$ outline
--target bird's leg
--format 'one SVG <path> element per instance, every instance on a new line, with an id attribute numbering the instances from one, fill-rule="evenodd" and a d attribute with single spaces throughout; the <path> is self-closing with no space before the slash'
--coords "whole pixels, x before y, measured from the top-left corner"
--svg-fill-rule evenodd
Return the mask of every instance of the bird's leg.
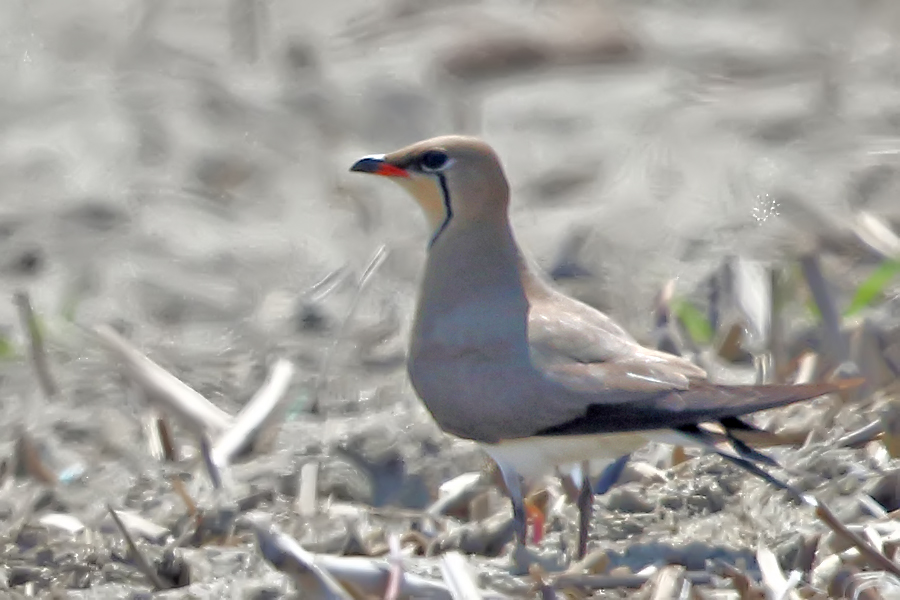
<path id="1" fill-rule="evenodd" d="M 538 544 L 542 541 L 546 517 L 541 507 L 533 501 L 530 497 L 526 497 L 524 501 L 527 522 L 531 530 L 531 540 L 533 544 Z"/>
<path id="2" fill-rule="evenodd" d="M 498 468 L 506 486 L 512 504 L 514 524 L 517 545 L 521 546 L 525 546 L 527 542 L 527 514 L 525 506 L 525 502 L 521 487 L 519 474 L 510 466 L 497 462 Z"/>
<path id="3" fill-rule="evenodd" d="M 495 460 L 510 497 L 513 511 L 513 518 L 516 541 L 513 553 L 513 570 L 515 574 L 524 574 L 528 572 L 529 567 L 534 561 L 534 556 L 527 551 L 527 518 L 526 505 L 520 482 L 520 477 L 516 470 L 509 465 Z"/>
<path id="4" fill-rule="evenodd" d="M 577 554 L 579 560 L 584 557 L 587 551 L 587 545 L 593 513 L 593 499 L 595 495 L 603 495 L 616 483 L 631 455 L 623 455 L 606 466 L 598 479 L 596 488 L 591 487 L 590 474 L 590 463 L 584 461 L 581 465 L 582 485 L 576 503 L 579 513 L 579 524 Z"/>
<path id="5" fill-rule="evenodd" d="M 605 495 L 618 480 L 622 473 L 630 458 L 630 454 L 626 454 L 618 458 L 606 466 L 600 476 L 593 490 L 595 495 Z"/>

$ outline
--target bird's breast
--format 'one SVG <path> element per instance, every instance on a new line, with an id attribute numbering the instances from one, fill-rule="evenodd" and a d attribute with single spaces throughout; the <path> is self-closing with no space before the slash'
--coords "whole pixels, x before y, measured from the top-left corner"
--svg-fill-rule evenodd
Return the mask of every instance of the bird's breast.
<path id="1" fill-rule="evenodd" d="M 530 424 L 520 418 L 522 406 L 539 404 L 539 391 L 534 385 L 529 363 L 503 344 L 494 345 L 462 346 L 449 347 L 442 344 L 430 345 L 426 344 L 411 351 L 408 360 L 408 372 L 413 388 L 440 427 L 446 432 L 468 439 L 487 442 L 495 441 L 504 436 L 520 436 L 532 433 Z"/>
<path id="2" fill-rule="evenodd" d="M 412 345 L 427 349 L 445 349 L 449 351 L 461 350 L 465 351 L 505 345 L 521 335 L 522 325 L 510 319 L 502 313 L 477 305 L 462 305 L 439 316 L 418 318 L 414 324 Z"/>

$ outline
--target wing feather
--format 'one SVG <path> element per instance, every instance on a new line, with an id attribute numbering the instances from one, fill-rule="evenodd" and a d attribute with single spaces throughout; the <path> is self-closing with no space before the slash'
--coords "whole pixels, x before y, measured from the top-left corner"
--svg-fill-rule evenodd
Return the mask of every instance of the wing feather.
<path id="1" fill-rule="evenodd" d="M 561 422 L 543 427 L 537 433 L 543 435 L 581 434 L 677 427 L 738 416 L 812 398 L 838 390 L 841 386 L 832 384 L 749 386 L 723 386 L 708 382 L 705 371 L 682 358 L 641 346 L 606 315 L 567 297 L 558 295 L 550 302 L 532 304 L 528 325 L 529 346 L 533 366 L 548 386 L 542 400 L 559 408 Z M 582 411 L 579 417 L 571 419 L 573 409 Z"/>
<path id="2" fill-rule="evenodd" d="M 688 389 L 691 379 L 706 379 L 705 371 L 681 357 L 643 347 L 609 317 L 582 303 L 558 294 L 549 301 L 532 304 L 528 324 L 528 341 L 533 364 L 551 378 L 584 391 L 591 389 L 598 391 L 609 390 L 654 394 L 665 391 Z"/>

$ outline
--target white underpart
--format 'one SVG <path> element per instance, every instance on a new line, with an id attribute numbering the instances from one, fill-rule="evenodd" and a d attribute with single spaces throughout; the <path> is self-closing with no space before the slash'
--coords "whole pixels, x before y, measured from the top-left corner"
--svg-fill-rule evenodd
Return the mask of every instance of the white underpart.
<path id="1" fill-rule="evenodd" d="M 586 460 L 590 462 L 590 471 L 593 476 L 619 457 L 633 452 L 652 442 L 690 446 L 698 446 L 697 442 L 689 437 L 672 430 L 647 430 L 649 431 L 593 435 L 535 437 L 504 441 L 498 444 L 481 444 L 482 448 L 504 469 L 513 469 L 529 483 L 535 482 L 542 476 L 552 474 L 555 466 L 566 471 Z"/>

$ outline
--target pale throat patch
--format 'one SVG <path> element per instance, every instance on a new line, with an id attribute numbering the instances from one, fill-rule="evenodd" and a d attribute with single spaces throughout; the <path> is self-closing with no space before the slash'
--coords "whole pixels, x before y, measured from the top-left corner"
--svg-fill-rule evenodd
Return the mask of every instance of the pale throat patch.
<path id="1" fill-rule="evenodd" d="M 410 193 L 422 209 L 431 228 L 432 235 L 436 234 L 443 224 L 447 217 L 447 212 L 442 192 L 439 184 L 436 180 L 429 177 L 413 177 L 408 179 L 400 179 L 394 180 Z"/>

